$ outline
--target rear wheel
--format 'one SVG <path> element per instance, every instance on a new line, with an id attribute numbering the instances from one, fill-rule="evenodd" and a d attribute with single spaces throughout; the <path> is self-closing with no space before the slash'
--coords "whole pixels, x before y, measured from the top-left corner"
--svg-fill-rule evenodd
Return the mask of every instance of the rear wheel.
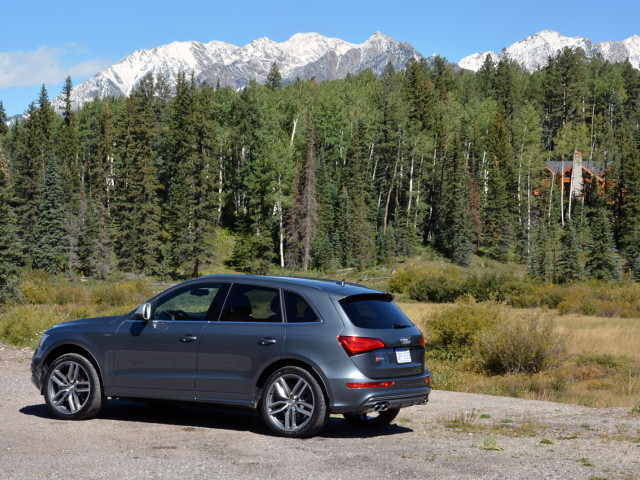
<path id="1" fill-rule="evenodd" d="M 390 423 L 396 418 L 400 410 L 399 408 L 385 410 L 384 411 L 358 414 L 342 414 L 348 423 L 362 427 L 371 428 L 381 427 Z"/>
<path id="2" fill-rule="evenodd" d="M 268 428 L 274 433 L 281 436 L 298 438 L 314 436 L 325 426 L 329 415 L 323 391 L 317 380 L 307 371 L 298 367 L 283 367 L 270 376 L 265 385 L 264 392 L 259 406 L 260 412 Z"/>
<path id="3" fill-rule="evenodd" d="M 102 408 L 105 398 L 102 391 L 98 374 L 92 363 L 82 355 L 72 353 L 59 356 L 50 366 L 45 376 L 44 387 L 45 400 L 48 408 L 54 416 L 61 419 L 80 420 L 94 417 Z"/>

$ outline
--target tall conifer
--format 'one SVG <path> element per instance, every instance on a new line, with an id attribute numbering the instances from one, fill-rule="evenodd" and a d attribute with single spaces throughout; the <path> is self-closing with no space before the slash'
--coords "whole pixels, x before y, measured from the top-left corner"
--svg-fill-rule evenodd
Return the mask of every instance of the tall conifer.
<path id="1" fill-rule="evenodd" d="M 38 241 L 34 249 L 34 266 L 45 270 L 51 274 L 55 274 L 63 270 L 66 260 L 65 223 L 66 215 L 63 192 L 58 171 L 57 160 L 52 154 L 46 170 L 46 176 L 37 218 Z"/>
<path id="2" fill-rule="evenodd" d="M 10 202 L 10 197 L 9 174 L 8 163 L 2 151 L 2 143 L 0 140 L 0 253 L 0 304 L 17 299 L 19 295 L 18 280 L 20 270 L 21 258 L 20 251 L 16 229 L 16 217 Z"/>

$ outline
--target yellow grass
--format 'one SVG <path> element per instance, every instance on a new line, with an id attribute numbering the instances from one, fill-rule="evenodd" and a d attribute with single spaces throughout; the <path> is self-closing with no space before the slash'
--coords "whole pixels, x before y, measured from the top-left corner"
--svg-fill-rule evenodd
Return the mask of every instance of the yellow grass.
<path id="1" fill-rule="evenodd" d="M 552 317 L 556 325 L 558 332 L 567 334 L 569 350 L 573 354 L 593 353 L 617 356 L 626 356 L 640 363 L 640 318 L 617 318 L 586 316 L 577 314 L 560 315 L 556 310 L 550 310 L 546 312 Z M 415 324 L 424 332 L 425 323 L 430 315 L 437 312 L 448 304 L 441 304 L 398 301 L 397 304 L 408 317 Z M 541 309 L 518 309 L 514 308 L 509 310 L 515 315 L 532 316 Z"/>
<path id="2" fill-rule="evenodd" d="M 555 321 L 559 332 L 567 333 L 569 337 L 569 347 L 571 353 L 590 353 L 607 354 L 615 356 L 626 356 L 640 363 L 640 318 L 605 318 L 570 314 L 568 315 L 555 315 Z"/>

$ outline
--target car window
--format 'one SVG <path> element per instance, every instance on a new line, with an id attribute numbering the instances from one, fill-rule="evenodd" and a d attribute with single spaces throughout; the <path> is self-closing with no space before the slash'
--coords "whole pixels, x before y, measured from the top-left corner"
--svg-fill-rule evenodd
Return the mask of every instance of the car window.
<path id="1" fill-rule="evenodd" d="M 204 285 L 195 285 L 171 293 L 159 299 L 156 303 L 153 315 L 153 320 L 208 320 L 207 314 L 215 298 L 221 287 L 221 284 L 208 284 Z"/>
<path id="2" fill-rule="evenodd" d="M 234 284 L 231 289 L 226 302 L 221 316 L 220 321 L 246 322 L 282 322 L 282 318 L 279 293 L 278 289 L 240 284 Z"/>
<path id="3" fill-rule="evenodd" d="M 299 295 L 292 292 L 284 291 L 284 298 L 287 323 L 301 323 L 314 322 L 318 321 L 318 317 L 308 303 Z"/>
<path id="4" fill-rule="evenodd" d="M 391 300 L 391 296 L 385 295 L 358 295 L 353 297 L 348 297 L 340 301 L 341 306 L 348 317 L 355 326 L 362 328 L 372 328 L 377 329 L 409 327 L 413 325 L 397 306 Z"/>

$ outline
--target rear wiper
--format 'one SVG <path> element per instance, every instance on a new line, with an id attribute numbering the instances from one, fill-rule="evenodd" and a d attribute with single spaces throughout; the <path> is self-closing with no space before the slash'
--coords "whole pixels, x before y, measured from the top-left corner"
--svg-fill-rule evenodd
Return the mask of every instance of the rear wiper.
<path id="1" fill-rule="evenodd" d="M 403 328 L 407 328 L 411 325 L 401 324 L 398 322 L 396 322 L 392 327 L 392 328 L 397 329 Z"/>

